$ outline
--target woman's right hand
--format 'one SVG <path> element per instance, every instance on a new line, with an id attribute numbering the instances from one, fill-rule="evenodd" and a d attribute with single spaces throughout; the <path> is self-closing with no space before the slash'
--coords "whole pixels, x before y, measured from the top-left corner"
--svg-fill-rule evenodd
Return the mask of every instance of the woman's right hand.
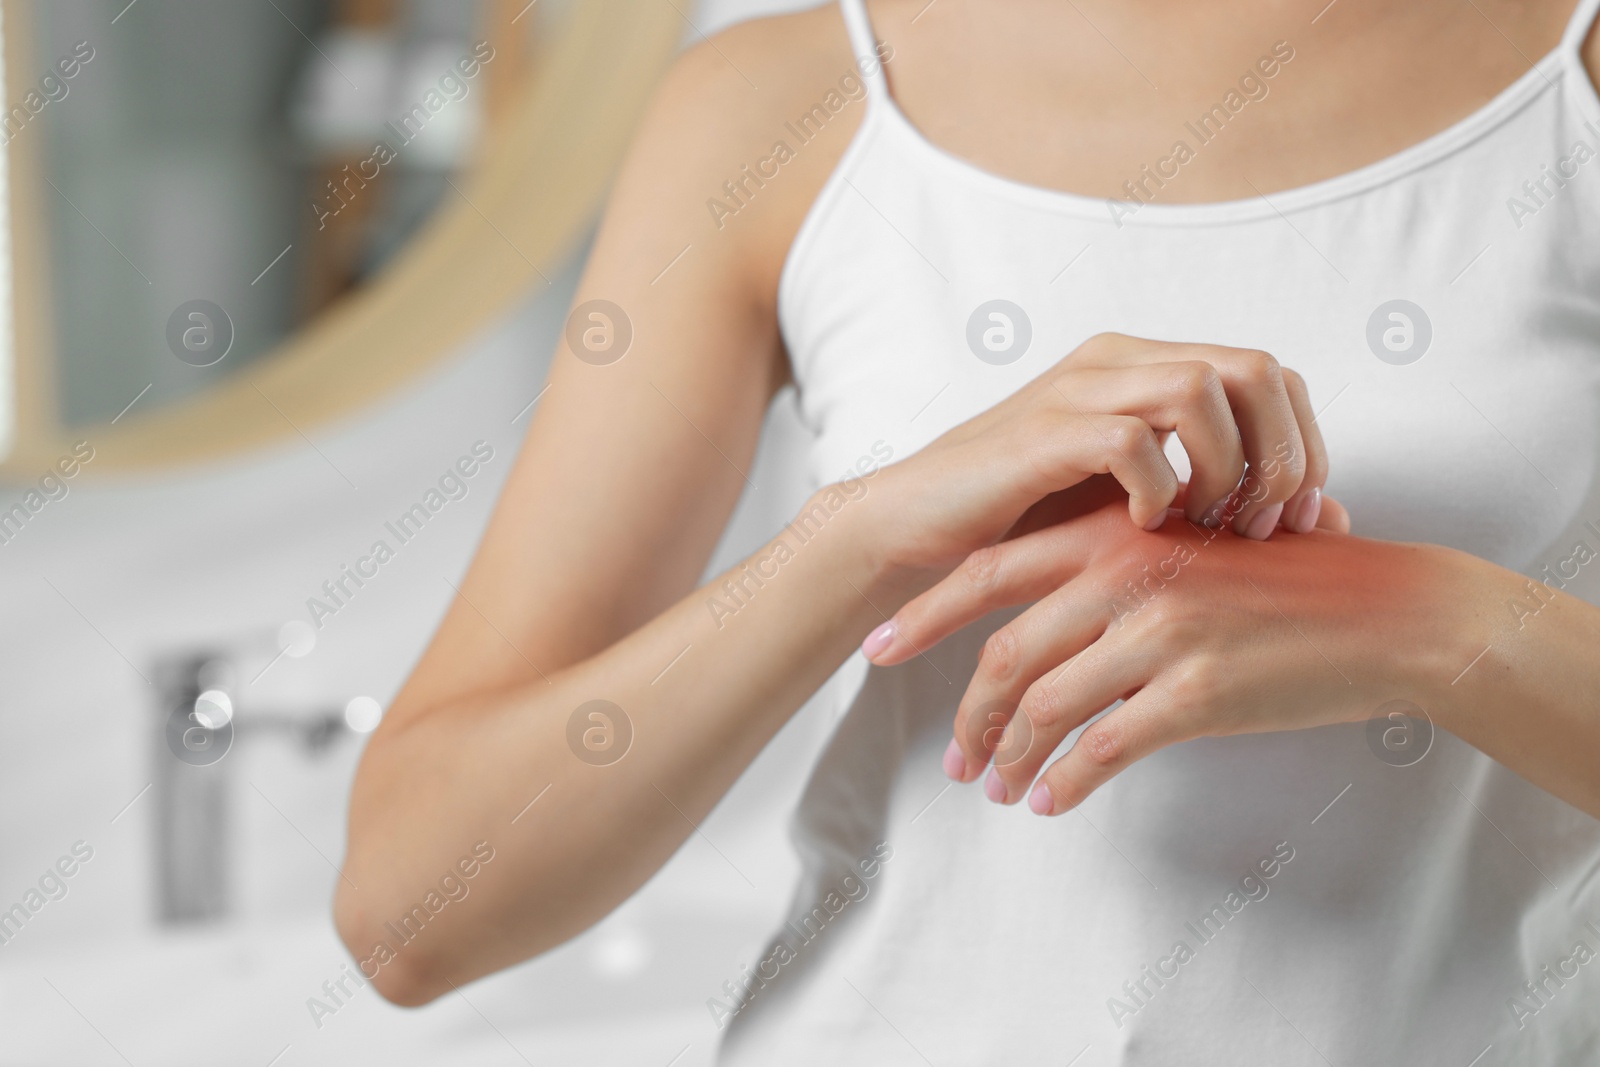
<path id="1" fill-rule="evenodd" d="M 1071 490 L 1096 474 L 1109 474 L 1128 492 L 1131 521 L 1143 528 L 1158 526 L 1179 494 L 1179 479 L 1162 451 L 1167 434 L 1176 432 L 1192 467 L 1183 506 L 1191 521 L 1230 524 L 1236 533 L 1264 541 L 1278 524 L 1300 534 L 1316 527 L 1329 463 L 1303 378 L 1264 352 L 1219 346 L 1155 341 L 1108 333 L 1091 337 L 1055 366 L 994 407 L 949 431 L 910 458 L 885 469 L 873 489 L 884 501 L 892 565 L 914 572 L 946 574 L 971 553 L 1029 528 L 1095 507 L 1098 499 L 1077 510 Z"/>

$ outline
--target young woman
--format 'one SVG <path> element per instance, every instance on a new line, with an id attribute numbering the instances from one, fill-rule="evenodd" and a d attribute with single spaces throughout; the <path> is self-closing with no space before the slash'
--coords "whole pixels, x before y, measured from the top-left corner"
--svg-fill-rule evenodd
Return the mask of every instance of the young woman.
<path id="1" fill-rule="evenodd" d="M 615 188 L 552 379 L 461 595 L 368 749 L 355 788 L 339 929 L 387 998 L 414 1005 L 559 944 L 599 920 L 659 868 L 794 710 L 842 665 L 851 703 L 813 774 L 796 820 L 806 870 L 791 919 L 737 987 L 712 1003 L 728 1063 L 1574 1064 L 1600 1041 L 1600 470 L 1600 46 L 1591 30 L 1600 0 L 1436 2 L 848 0 L 740 26 L 687 52 L 665 84 Z M 793 524 L 743 566 L 695 588 L 748 469 L 768 401 L 791 381 L 812 431 L 817 494 Z M 377 954 L 391 921 L 482 840 L 494 847 L 467 906 L 442 909 L 413 943 Z"/>

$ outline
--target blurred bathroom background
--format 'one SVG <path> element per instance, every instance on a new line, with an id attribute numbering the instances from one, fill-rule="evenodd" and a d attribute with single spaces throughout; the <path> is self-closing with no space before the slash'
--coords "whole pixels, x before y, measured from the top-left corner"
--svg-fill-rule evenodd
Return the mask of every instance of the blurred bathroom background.
<path id="1" fill-rule="evenodd" d="M 463 212 L 495 132 L 538 78 L 560 76 L 560 42 L 585 0 L 4 0 L 8 230 L 4 381 L 9 448 L 0 493 L 0 1065 L 627 1064 L 685 1067 L 711 1062 L 718 1032 L 706 1003 L 753 958 L 781 912 L 796 870 L 785 823 L 833 714 L 824 694 L 800 713 L 666 868 L 606 922 L 558 950 L 415 1011 L 396 1008 L 355 982 L 328 913 L 343 849 L 347 790 L 364 741 L 442 616 L 511 464 L 552 356 L 595 218 L 556 219 L 579 235 L 557 262 L 535 266 L 527 285 L 477 322 L 468 308 L 446 352 L 360 351 L 324 331 L 394 272 L 425 270 L 407 258 L 445 211 Z M 300 357 L 299 388 L 348 357 L 376 382 L 399 365 L 422 367 L 302 428 L 293 413 L 317 409 L 317 397 L 282 395 L 282 433 L 245 445 L 224 404 L 157 434 L 163 412 L 198 411 L 306 337 L 324 336 L 323 347 Z M 774 406 L 748 491 L 712 568 L 752 551 L 789 517 L 809 489 L 797 459 L 804 435 L 787 396 Z M 463 498 L 444 509 L 332 615 L 313 621 L 307 604 L 478 441 L 494 450 Z M 604 0 L 618 12 L 666 4 L 676 48 L 793 0 Z M 371 162 L 372 143 L 415 116 L 394 159 Z M 210 729 L 199 751 L 177 740 L 193 709 Z M 469 76 L 456 64 L 487 40 L 494 54 Z M 348 380 L 329 390 L 360 397 Z"/>

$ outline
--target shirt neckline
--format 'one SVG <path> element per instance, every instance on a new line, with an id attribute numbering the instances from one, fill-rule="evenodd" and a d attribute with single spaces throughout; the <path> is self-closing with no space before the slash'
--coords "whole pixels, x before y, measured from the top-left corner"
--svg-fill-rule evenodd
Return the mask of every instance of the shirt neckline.
<path id="1" fill-rule="evenodd" d="M 1311 183 L 1250 198 L 1175 204 L 1108 199 L 1032 184 L 995 173 L 934 143 L 906 116 L 888 89 L 870 94 L 868 122 L 880 117 L 901 140 L 941 169 L 961 179 L 1026 204 L 1063 213 L 1096 218 L 1111 225 L 1201 225 L 1253 220 L 1302 210 L 1367 191 L 1446 158 L 1502 124 L 1544 92 L 1556 88 L 1564 73 L 1568 41 L 1563 41 L 1479 108 L 1441 130 L 1372 163 Z M 1111 205 L 1127 209 L 1113 215 Z"/>

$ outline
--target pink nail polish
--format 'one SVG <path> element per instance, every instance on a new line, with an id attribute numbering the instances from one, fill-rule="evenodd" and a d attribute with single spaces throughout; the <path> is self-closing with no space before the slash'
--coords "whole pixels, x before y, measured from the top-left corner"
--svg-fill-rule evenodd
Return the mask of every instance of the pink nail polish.
<path id="1" fill-rule="evenodd" d="M 1049 788 L 1041 781 L 1035 787 L 1029 797 L 1029 807 L 1034 813 L 1040 815 L 1049 815 L 1054 809 L 1054 800 Z"/>
<path id="2" fill-rule="evenodd" d="M 1322 494 L 1320 488 L 1312 488 L 1297 505 L 1295 517 L 1285 522 L 1286 526 L 1295 533 L 1307 533 L 1314 529 L 1320 514 L 1322 503 Z"/>
<path id="3" fill-rule="evenodd" d="M 863 642 L 861 646 L 862 652 L 869 660 L 885 651 L 892 642 L 896 632 L 893 620 L 882 624 L 871 632 Z"/>
<path id="4" fill-rule="evenodd" d="M 1250 520 L 1244 532 L 1244 536 L 1260 541 L 1266 540 L 1277 525 L 1283 511 L 1283 504 L 1275 504 L 1260 511 Z"/>
<path id="5" fill-rule="evenodd" d="M 943 768 L 948 777 L 955 781 L 959 782 L 963 780 L 966 769 L 966 759 L 958 743 L 952 739 L 943 758 Z"/>
<path id="6" fill-rule="evenodd" d="M 984 789 L 987 797 L 994 803 L 1004 803 L 1007 798 L 1007 791 L 1006 787 L 996 772 L 991 768 L 985 782 Z"/>

